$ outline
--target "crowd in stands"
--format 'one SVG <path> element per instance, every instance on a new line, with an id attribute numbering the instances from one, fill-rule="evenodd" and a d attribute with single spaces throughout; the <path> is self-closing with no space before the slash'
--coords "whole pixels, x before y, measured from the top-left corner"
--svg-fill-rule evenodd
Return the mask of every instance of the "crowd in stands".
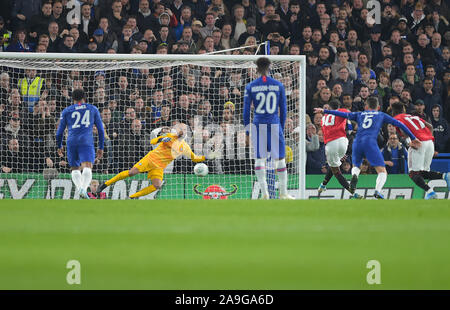
<path id="1" fill-rule="evenodd" d="M 392 103 L 403 102 L 408 113 L 421 117 L 433 125 L 436 153 L 450 152 L 449 128 L 450 114 L 450 51 L 449 0 L 380 0 L 380 16 L 366 7 L 367 1 L 357 0 L 79 0 L 79 8 L 67 8 L 68 0 L 4 0 L 0 5 L 0 52 L 175 54 L 197 54 L 223 51 L 228 54 L 247 54 L 264 53 L 264 48 L 258 48 L 258 43 L 270 41 L 270 54 L 306 55 L 307 149 L 307 174 L 321 174 L 327 171 L 320 114 L 313 115 L 313 107 L 326 107 L 333 100 L 339 100 L 342 107 L 352 111 L 362 111 L 367 98 L 377 96 L 383 111 L 389 113 Z M 100 109 L 107 136 L 107 149 L 104 158 L 96 163 L 96 172 L 113 173 L 128 168 L 143 156 L 151 147 L 148 142 L 161 128 L 179 122 L 193 129 L 195 121 L 205 125 L 216 125 L 226 132 L 229 125 L 242 124 L 242 100 L 245 84 L 257 76 L 255 70 L 185 65 L 143 69 L 85 71 L 22 70 L 0 67 L 0 151 L 1 173 L 32 171 L 37 173 L 52 167 L 64 172 L 69 170 L 66 158 L 57 156 L 54 136 L 60 112 L 71 103 L 72 89 L 83 88 L 88 94 L 88 101 Z M 298 162 L 291 160 L 298 157 L 298 67 L 278 69 L 273 75 L 284 83 L 288 92 L 288 116 L 285 132 L 288 147 L 287 160 L 290 172 L 298 172 Z M 393 126 L 386 126 L 380 134 L 379 141 L 389 173 L 407 173 L 407 144 Z M 245 136 L 237 133 L 233 136 L 234 146 L 225 150 L 233 153 L 245 148 L 247 159 L 223 160 L 212 163 L 214 173 L 251 173 L 252 166 L 245 143 Z M 351 169 L 351 142 L 357 129 L 354 125 L 349 128 L 350 147 L 342 168 L 345 173 Z M 186 161 L 176 161 L 172 171 L 183 172 L 191 164 Z M 215 129 L 202 131 L 202 142 L 211 140 Z M 366 162 L 361 173 L 371 173 L 372 169 Z"/>

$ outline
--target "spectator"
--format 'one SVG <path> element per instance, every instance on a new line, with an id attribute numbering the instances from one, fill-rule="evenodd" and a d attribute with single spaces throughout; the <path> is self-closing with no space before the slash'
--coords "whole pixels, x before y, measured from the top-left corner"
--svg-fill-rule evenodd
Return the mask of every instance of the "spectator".
<path id="1" fill-rule="evenodd" d="M 369 63 L 370 63 L 372 68 L 375 68 L 379 62 L 381 62 L 383 58 L 382 53 L 382 49 L 386 44 L 387 43 L 381 40 L 380 41 L 381 33 L 381 27 L 377 25 L 371 29 L 370 40 L 366 41 L 362 46 L 363 50 L 367 54 Z"/>
<path id="2" fill-rule="evenodd" d="M 354 63 L 347 61 L 349 60 L 349 56 L 347 51 L 346 50 L 342 50 L 338 52 L 338 61 L 334 62 L 331 69 L 332 69 L 332 76 L 334 77 L 338 77 L 338 70 L 343 67 L 346 67 L 348 71 L 350 79 L 353 80 L 357 78 L 356 69 Z"/>
<path id="3" fill-rule="evenodd" d="M 413 15 L 407 15 L 408 21 L 408 26 L 412 33 L 417 34 L 418 31 L 425 22 L 425 17 L 426 17 L 424 13 L 423 6 L 419 1 L 415 6 L 414 10 L 412 14 Z"/>
<path id="4" fill-rule="evenodd" d="M 406 113 L 410 114 L 414 112 L 415 110 L 415 108 L 412 101 L 411 93 L 408 89 L 404 89 L 401 94 L 400 101 L 404 104 L 406 112 Z"/>
<path id="5" fill-rule="evenodd" d="M 446 146 L 449 139 L 449 128 L 448 123 L 443 117 L 442 108 L 438 103 L 432 106 L 431 112 L 432 110 L 431 123 L 433 126 L 433 132 L 435 139 L 435 150 L 439 153 L 443 153 L 447 151 Z"/>
<path id="6" fill-rule="evenodd" d="M 94 179 L 91 182 L 90 187 L 90 191 L 88 194 L 91 200 L 92 199 L 107 199 L 106 192 L 102 192 L 98 194 L 96 193 L 99 186 L 100 185 L 98 180 Z"/>
<path id="7" fill-rule="evenodd" d="M 95 40 L 97 44 L 97 50 L 95 50 L 99 53 L 106 53 L 106 52 L 110 47 L 106 41 L 103 39 L 105 38 L 103 29 L 96 29 L 93 33 L 93 37 Z"/>
<path id="8" fill-rule="evenodd" d="M 416 69 L 414 65 L 412 64 L 410 64 L 406 66 L 406 70 L 402 75 L 402 79 L 406 88 L 412 90 L 417 87 L 418 84 L 420 79 L 418 75 L 416 73 Z"/>
<path id="9" fill-rule="evenodd" d="M 289 32 L 289 28 L 286 24 L 275 11 L 275 6 L 271 4 L 267 4 L 264 9 L 264 14 L 261 19 L 261 33 L 266 37 L 269 33 L 278 32 L 282 36 L 286 38 Z"/>
<path id="10" fill-rule="evenodd" d="M 425 67 L 425 77 L 431 78 L 433 83 L 433 91 L 442 97 L 443 93 L 443 89 L 442 82 L 438 79 L 436 77 L 436 71 L 434 66 L 433 65 L 429 65 Z"/>
<path id="11" fill-rule="evenodd" d="M 33 50 L 33 45 L 28 42 L 26 35 L 26 30 L 24 29 L 19 29 L 14 33 L 13 38 L 11 42 L 6 49 L 7 52 L 32 52 Z"/>
<path id="12" fill-rule="evenodd" d="M 163 92 L 159 89 L 153 93 L 153 96 L 151 104 L 152 117 L 154 121 L 158 120 L 161 116 L 161 109 L 164 102 L 164 96 Z"/>
<path id="13" fill-rule="evenodd" d="M 261 34 L 257 29 L 256 26 L 256 22 L 253 18 L 249 18 L 246 22 L 246 32 L 244 32 L 239 36 L 238 43 L 240 46 L 244 45 L 247 39 L 247 38 L 251 36 L 255 38 L 257 42 L 261 39 L 262 35 Z"/>
<path id="14" fill-rule="evenodd" d="M 413 96 L 416 100 L 419 99 L 423 100 L 425 103 L 425 112 L 427 115 L 431 115 L 431 108 L 436 104 L 441 105 L 441 98 L 438 93 L 436 93 L 433 89 L 433 81 L 431 78 L 427 77 L 423 79 L 422 86 L 417 88 L 416 89 Z"/>
<path id="15" fill-rule="evenodd" d="M 28 163 L 29 161 L 24 152 L 17 138 L 12 138 L 7 141 L 7 147 L 4 149 L 0 149 L 0 157 L 1 173 L 19 173 L 23 172 L 28 171 Z"/>
<path id="16" fill-rule="evenodd" d="M 114 0 L 111 5 L 112 9 L 111 13 L 107 16 L 110 26 L 111 30 L 116 33 L 116 34 L 119 38 L 121 34 L 121 32 L 126 23 L 126 14 L 122 12 L 122 5 L 121 0 Z"/>
<path id="17" fill-rule="evenodd" d="M 6 72 L 4 72 L 0 74 L 0 105 L 3 105 L 3 109 L 6 105 L 11 92 L 10 75 Z"/>
<path id="18" fill-rule="evenodd" d="M 141 31 L 144 31 L 148 29 L 157 29 L 158 25 L 159 25 L 156 20 L 152 15 L 152 13 L 150 9 L 150 5 L 149 0 L 140 0 L 139 3 L 139 7 L 137 17 L 137 25 Z"/>
<path id="19" fill-rule="evenodd" d="M 190 27 L 193 21 L 192 16 L 192 10 L 190 6 L 186 5 L 182 5 L 182 1 L 179 1 L 180 8 L 180 12 L 178 16 L 176 12 L 175 14 L 176 16 L 179 21 L 178 26 L 173 30 L 175 30 L 175 34 L 176 40 L 180 40 L 182 34 L 185 27 Z M 175 7 L 175 2 L 172 6 L 172 12 Z"/>
<path id="20" fill-rule="evenodd" d="M 411 114 L 417 116 L 418 116 L 428 122 L 431 123 L 431 121 L 430 117 L 426 114 L 425 110 L 426 110 L 424 101 L 421 99 L 417 99 L 415 102 L 415 111 Z"/>
<path id="21" fill-rule="evenodd" d="M 207 13 L 205 17 L 205 21 L 206 25 L 202 28 L 200 29 L 200 33 L 203 39 L 206 39 L 206 37 L 212 36 L 214 30 L 218 29 L 220 29 L 215 26 L 215 17 L 213 13 Z"/>
<path id="22" fill-rule="evenodd" d="M 338 69 L 335 81 L 335 84 L 340 84 L 344 93 L 353 93 L 353 81 L 350 79 L 348 67 L 343 66 Z"/>
<path id="23" fill-rule="evenodd" d="M 364 111 L 364 108 L 366 100 L 369 98 L 370 94 L 368 86 L 365 85 L 361 86 L 361 87 L 357 96 L 355 96 L 353 103 L 352 111 Z"/>
<path id="24" fill-rule="evenodd" d="M 12 30 L 20 29 L 25 27 L 28 22 L 30 21 L 33 16 L 38 15 L 41 11 L 42 0 L 16 0 L 12 2 L 13 6 L 11 15 L 12 19 Z"/>
<path id="25" fill-rule="evenodd" d="M 319 138 L 317 134 L 317 129 L 314 124 L 310 123 L 309 122 L 306 126 L 306 151 L 309 152 L 313 152 L 318 150 L 320 146 Z"/>
<path id="26" fill-rule="evenodd" d="M 357 76 L 357 80 L 360 80 L 361 78 L 362 72 L 364 68 L 367 68 L 369 70 L 370 76 L 368 77 L 372 78 L 376 78 L 376 76 L 375 71 L 370 68 L 367 54 L 363 52 L 360 52 L 358 55 L 358 65 L 356 69 Z"/>
<path id="27" fill-rule="evenodd" d="M 420 34 L 418 37 L 417 41 L 417 45 L 415 49 L 422 62 L 423 66 L 432 65 L 436 62 L 435 53 L 430 43 L 430 39 L 428 38 L 426 34 Z"/>
<path id="28" fill-rule="evenodd" d="M 47 32 L 48 26 L 53 17 L 52 16 L 52 6 L 51 2 L 43 2 L 40 13 L 32 16 L 27 24 L 27 28 L 29 31 L 29 36 L 35 40 L 38 40 L 39 35 L 43 34 Z"/>
<path id="29" fill-rule="evenodd" d="M 159 38 L 156 44 L 158 46 L 162 45 L 160 44 L 164 44 L 168 47 L 167 48 L 171 50 L 174 43 L 174 40 L 170 34 L 169 27 L 167 26 L 161 26 L 159 32 Z"/>
<path id="30" fill-rule="evenodd" d="M 57 22 L 53 21 L 49 23 L 48 28 L 48 42 L 47 51 L 50 52 L 57 52 L 61 43 L 61 38 L 59 35 L 59 26 Z M 65 30 L 64 34 L 66 35 L 69 34 L 69 30 Z M 40 38 L 45 35 L 41 34 L 43 35 L 40 35 Z"/>
<path id="31" fill-rule="evenodd" d="M 76 51 L 81 51 L 83 50 L 85 45 L 88 43 L 88 39 L 84 36 L 80 36 L 79 30 L 76 28 L 72 28 L 71 30 L 70 28 L 69 35 L 73 37 L 74 42 L 73 47 Z"/>
<path id="32" fill-rule="evenodd" d="M 20 118 L 14 117 L 9 120 L 9 121 L 7 125 L 3 128 L 3 132 L 1 141 L 6 145 L 7 138 L 10 137 L 16 139 L 21 142 L 21 144 L 25 143 L 28 139 L 27 138 L 28 131 L 27 133 L 22 127 Z"/>
<path id="33" fill-rule="evenodd" d="M 312 110 L 315 108 L 321 108 L 326 104 L 330 102 L 332 98 L 331 90 L 327 87 L 322 87 L 313 97 L 313 101 L 311 106 L 310 115 L 311 116 L 313 116 Z"/>
<path id="34" fill-rule="evenodd" d="M 386 145 L 382 150 L 382 152 L 387 171 L 390 174 L 403 174 L 408 173 L 407 162 L 408 154 L 406 148 L 400 143 L 397 135 L 392 133 L 389 137 L 388 143 Z"/>
<path id="35" fill-rule="evenodd" d="M 70 35 L 66 35 L 63 39 L 63 43 L 59 48 L 59 52 L 64 53 L 75 53 L 79 52 L 75 47 L 75 42 L 74 38 Z M 90 42 L 88 43 L 90 44 L 96 40 L 92 38 Z"/>
<path id="36" fill-rule="evenodd" d="M 101 17 L 99 23 L 98 28 L 102 30 L 103 30 L 103 40 L 107 46 L 113 49 L 117 52 L 118 50 L 118 37 L 116 33 L 111 29 L 109 20 L 105 17 Z M 143 1 L 147 1 L 149 0 L 145 0 Z"/>
<path id="37" fill-rule="evenodd" d="M 171 115 L 173 115 L 174 119 L 178 121 L 187 125 L 189 125 L 189 120 L 193 114 L 192 107 L 190 107 L 189 99 L 187 95 L 183 94 L 179 96 L 179 97 L 177 105 L 172 109 Z"/>
<path id="38" fill-rule="evenodd" d="M 321 130 L 319 130 L 318 133 L 319 145 L 319 149 L 315 151 L 309 152 L 307 152 L 306 171 L 307 174 L 323 174 L 327 172 L 326 162 L 325 149 L 325 145 L 323 141 L 323 134 Z"/>
<path id="39" fill-rule="evenodd" d="M 30 112 L 33 112 L 33 107 L 35 102 L 39 100 L 40 96 L 46 94 L 45 85 L 45 80 L 37 75 L 36 69 L 25 69 L 25 77 L 18 81 L 18 88 L 23 99 L 23 100 L 27 105 Z"/>
<path id="40" fill-rule="evenodd" d="M 52 20 L 58 23 L 59 29 L 68 29 L 69 27 L 68 23 L 67 22 L 67 15 L 64 11 L 64 7 L 62 1 L 63 0 L 55 0 L 53 1 L 52 10 Z"/>

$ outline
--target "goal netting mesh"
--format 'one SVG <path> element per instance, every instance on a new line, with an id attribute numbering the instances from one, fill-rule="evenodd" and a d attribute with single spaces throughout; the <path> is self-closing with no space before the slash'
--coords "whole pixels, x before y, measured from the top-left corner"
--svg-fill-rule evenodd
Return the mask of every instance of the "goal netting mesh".
<path id="1" fill-rule="evenodd" d="M 178 158 L 165 169 L 162 189 L 140 199 L 256 199 L 261 195 L 254 173 L 254 158 L 252 149 L 246 145 L 242 116 L 245 85 L 257 77 L 254 62 L 258 56 L 229 57 L 225 56 L 194 57 L 182 56 L 158 58 L 147 55 L 130 55 L 135 58 L 114 59 L 112 55 L 91 55 L 91 59 L 85 55 L 44 57 L 4 54 L 0 56 L 0 163 L 0 198 L 78 199 L 79 195 L 72 183 L 67 158 L 58 156 L 55 136 L 60 114 L 64 108 L 72 104 L 71 94 L 74 89 L 83 88 L 87 95 L 87 102 L 97 106 L 101 113 L 106 136 L 104 157 L 94 163 L 94 175 L 90 190 L 94 192 L 97 186 L 117 173 L 130 168 L 155 147 L 149 141 L 158 135 L 162 127 L 178 123 L 186 129 L 186 141 L 197 155 L 213 153 L 219 156 L 206 162 L 210 172 L 206 177 L 197 177 L 193 172 L 194 163 L 188 158 Z M 304 132 L 299 121 L 301 100 L 305 94 L 300 78 L 304 66 L 303 57 L 271 57 L 272 63 L 271 75 L 283 83 L 286 89 L 288 111 L 285 132 L 287 165 L 289 176 L 288 187 L 292 196 L 301 197 L 300 185 L 303 171 L 299 144 Z M 145 173 L 116 183 L 107 189 L 101 198 L 124 199 L 150 184 Z M 278 182 L 269 157 L 267 175 L 271 198 L 278 198 Z M 94 127 L 95 142 L 99 138 Z"/>

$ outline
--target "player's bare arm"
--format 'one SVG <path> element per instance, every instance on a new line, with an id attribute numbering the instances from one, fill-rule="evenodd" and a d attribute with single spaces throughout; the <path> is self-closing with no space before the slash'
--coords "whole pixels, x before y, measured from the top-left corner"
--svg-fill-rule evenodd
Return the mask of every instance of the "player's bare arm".
<path id="1" fill-rule="evenodd" d="M 324 109 L 322 108 L 314 108 L 314 112 L 315 114 L 319 113 L 323 113 L 324 111 Z"/>

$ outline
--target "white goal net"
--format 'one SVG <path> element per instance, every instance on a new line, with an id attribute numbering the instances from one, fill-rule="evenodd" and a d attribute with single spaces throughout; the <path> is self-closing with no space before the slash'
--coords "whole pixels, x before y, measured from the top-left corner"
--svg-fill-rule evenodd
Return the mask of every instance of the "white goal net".
<path id="1" fill-rule="evenodd" d="M 157 136 L 162 127 L 178 123 L 185 127 L 187 134 L 185 140 L 196 154 L 205 155 L 213 151 L 219 156 L 206 162 L 210 173 L 205 177 L 198 177 L 193 172 L 194 163 L 188 158 L 178 158 L 164 170 L 164 181 L 162 189 L 140 199 L 256 199 L 261 195 L 254 173 L 254 157 L 251 147 L 246 146 L 243 122 L 243 98 L 245 86 L 257 77 L 255 61 L 260 56 L 200 55 L 151 55 L 29 54 L 1 53 L 0 61 L 0 199 L 20 198 L 47 199 L 79 199 L 72 183 L 67 158 L 58 156 L 55 135 L 61 110 L 72 104 L 71 94 L 74 89 L 83 88 L 87 95 L 87 102 L 97 106 L 101 113 L 106 136 L 104 157 L 94 163 L 92 191 L 100 184 L 119 172 L 129 169 L 153 148 L 149 141 Z M 298 198 L 305 198 L 305 156 L 304 152 L 305 134 L 305 56 L 268 56 L 272 62 L 271 76 L 282 82 L 286 88 L 287 102 L 287 119 L 284 131 L 286 143 L 286 159 L 289 177 L 288 185 L 289 193 Z M 106 195 L 97 198 L 124 199 L 150 184 L 146 174 L 142 174 L 117 182 L 105 191 Z M 278 198 L 278 181 L 269 158 L 267 176 L 271 198 Z"/>

